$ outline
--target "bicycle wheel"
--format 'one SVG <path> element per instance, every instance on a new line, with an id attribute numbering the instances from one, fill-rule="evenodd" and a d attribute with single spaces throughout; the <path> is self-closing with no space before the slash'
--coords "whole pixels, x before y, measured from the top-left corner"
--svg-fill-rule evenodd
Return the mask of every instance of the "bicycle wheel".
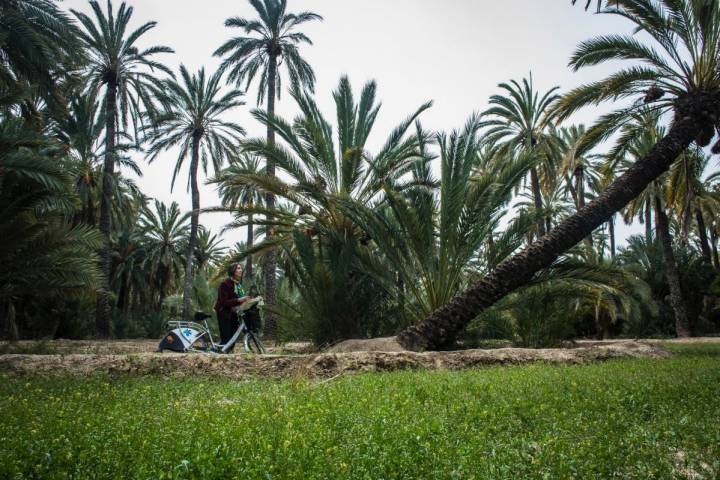
<path id="1" fill-rule="evenodd" d="M 245 351 L 257 354 L 265 354 L 265 349 L 262 343 L 258 337 L 252 332 L 247 332 L 244 338 Z"/>

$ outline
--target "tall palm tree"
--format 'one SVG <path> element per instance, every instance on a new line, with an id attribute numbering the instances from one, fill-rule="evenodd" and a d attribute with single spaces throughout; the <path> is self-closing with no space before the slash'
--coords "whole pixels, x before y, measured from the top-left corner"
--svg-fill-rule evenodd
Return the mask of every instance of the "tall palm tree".
<path id="1" fill-rule="evenodd" d="M 79 34 L 89 57 L 87 65 L 88 93 L 96 98 L 100 98 L 104 89 L 103 112 L 105 119 L 105 155 L 103 168 L 102 191 L 99 226 L 104 242 L 100 253 L 102 270 L 106 277 L 97 295 L 96 325 L 99 336 L 106 337 L 110 335 L 110 307 L 108 299 L 109 291 L 110 261 L 109 257 L 111 224 L 110 219 L 112 179 L 117 159 L 116 145 L 118 134 L 118 122 L 125 129 L 130 118 L 136 127 L 143 110 L 152 110 L 150 87 L 157 82 L 154 70 L 172 74 L 168 68 L 152 58 L 157 54 L 174 52 L 169 47 L 157 46 L 141 49 L 137 45 L 139 39 L 155 26 L 157 22 L 149 22 L 132 31 L 127 30 L 134 9 L 124 3 L 114 12 L 111 0 L 107 1 L 107 15 L 96 0 L 91 0 L 90 4 L 95 17 L 95 21 L 85 14 L 74 10 L 72 12 L 84 28 Z"/>
<path id="2" fill-rule="evenodd" d="M 670 292 L 670 297 L 676 320 L 676 330 L 679 336 L 689 336 L 689 325 L 686 306 L 680 282 L 680 278 L 672 245 L 672 239 L 666 207 L 666 187 L 668 183 L 667 175 L 656 180 L 627 205 L 626 212 L 626 223 L 636 215 L 644 215 L 647 229 L 646 241 L 651 241 L 652 236 L 649 232 L 652 212 L 654 211 L 656 232 L 665 265 L 665 271 Z M 649 112 L 644 109 L 633 116 L 633 121 L 624 125 L 615 146 L 608 153 L 605 167 L 609 170 L 618 170 L 629 167 L 644 157 L 647 153 L 665 134 L 665 128 L 658 124 L 660 119 L 658 112 Z M 683 162 L 679 162 L 672 167 L 675 172 Z M 686 157 L 687 151 L 680 155 Z"/>
<path id="3" fill-rule="evenodd" d="M 102 194 L 100 190 L 100 180 L 102 176 L 102 160 L 105 154 L 103 149 L 102 134 L 105 123 L 104 117 L 98 114 L 100 107 L 93 97 L 75 97 L 70 101 L 69 114 L 55 121 L 56 135 L 67 151 L 67 168 L 75 178 L 75 186 L 81 202 L 81 209 L 73 218 L 74 223 L 82 222 L 96 227 Z M 111 225 L 115 224 L 112 220 L 117 218 L 122 210 L 129 206 L 127 194 L 138 189 L 131 180 L 122 176 L 120 172 L 115 172 L 112 178 Z M 128 155 L 118 155 L 116 159 L 118 164 L 129 169 L 137 176 L 143 176 L 138 166 Z M 116 144 L 116 152 L 131 151 L 134 145 L 127 142 Z"/>
<path id="4" fill-rule="evenodd" d="M 244 80 L 246 91 L 258 72 L 261 72 L 257 98 L 259 106 L 267 95 L 266 110 L 271 118 L 275 113 L 275 96 L 280 97 L 281 87 L 281 78 L 278 74 L 278 68 L 283 62 L 292 84 L 300 88 L 307 88 L 312 91 L 314 87 L 315 76 L 311 66 L 301 57 L 298 46 L 304 43 L 312 45 L 312 41 L 304 34 L 295 30 L 301 25 L 312 20 L 322 20 L 321 16 L 312 12 L 286 13 L 287 0 L 248 0 L 259 16 L 257 21 L 238 17 L 228 18 L 224 24 L 228 27 L 242 29 L 247 36 L 237 36 L 227 41 L 215 51 L 215 56 L 224 56 L 221 69 L 229 69 L 229 81 L 241 84 Z M 276 283 L 276 261 L 274 252 L 271 248 L 266 254 L 265 277 L 265 300 L 270 304 L 274 303 Z M 266 318 L 267 329 L 270 334 L 274 332 L 276 320 L 272 314 Z M 266 173 L 270 176 L 275 176 L 275 165 L 271 159 L 266 159 Z M 267 124 L 267 143 L 273 145 L 275 140 L 273 127 Z M 265 202 L 269 209 L 274 208 L 275 196 L 268 191 Z"/>
<path id="5" fill-rule="evenodd" d="M 212 182 L 218 184 L 218 192 L 221 198 L 223 207 L 231 209 L 243 206 L 255 207 L 263 205 L 264 198 L 260 190 L 253 185 L 239 180 L 244 175 L 254 176 L 261 175 L 260 159 L 257 155 L 241 154 L 238 158 L 231 160 L 230 165 L 221 171 Z M 252 248 L 254 243 L 254 232 L 253 213 L 248 213 L 247 218 L 247 239 L 244 245 L 248 248 Z M 250 280 L 253 276 L 253 266 L 252 255 L 247 255 L 244 275 Z"/>
<path id="6" fill-rule="evenodd" d="M 181 83 L 174 79 L 166 79 L 159 84 L 156 94 L 163 109 L 152 121 L 152 125 L 148 127 L 149 162 L 154 161 L 161 152 L 176 146 L 180 147 L 171 182 L 171 189 L 186 158 L 190 157 L 189 172 L 189 185 L 192 196 L 191 229 L 187 248 L 184 286 L 183 293 L 183 317 L 189 319 L 192 315 L 191 293 L 193 273 L 193 253 L 196 245 L 200 211 L 200 195 L 198 185 L 198 169 L 201 164 L 203 171 L 207 175 L 208 163 L 212 165 L 214 172 L 219 171 L 225 160 L 233 155 L 241 137 L 245 134 L 245 130 L 237 124 L 223 120 L 223 116 L 232 109 L 244 104 L 240 99 L 243 93 L 235 88 L 222 94 L 220 84 L 221 72 L 217 72 L 207 79 L 204 68 L 192 76 L 182 64 L 180 70 Z"/>
<path id="7" fill-rule="evenodd" d="M 495 270 L 420 323 L 402 332 L 399 340 L 408 348 L 449 348 L 459 331 L 480 312 L 526 282 L 539 270 L 548 267 L 558 256 L 588 235 L 639 194 L 655 179 L 668 169 L 693 141 L 705 146 L 712 140 L 715 126 L 720 120 L 720 5 L 717 0 L 681 0 L 658 3 L 650 0 L 617 0 L 617 7 L 603 10 L 606 14 L 619 15 L 629 20 L 637 30 L 645 32 L 658 48 L 647 45 L 636 37 L 617 35 L 599 37 L 582 43 L 573 56 L 570 64 L 575 69 L 615 60 L 632 60 L 633 66 L 615 73 L 603 80 L 579 87 L 568 94 L 558 103 L 559 118 L 564 119 L 582 107 L 620 98 L 636 99 L 632 105 L 603 116 L 600 121 L 588 130 L 587 141 L 591 145 L 606 138 L 623 125 L 634 111 L 644 104 L 663 113 L 672 113 L 672 123 L 666 135 L 641 159 L 620 176 L 595 200 L 557 226 L 551 233 L 537 240 L 515 256 L 501 263 Z"/>
<path id="8" fill-rule="evenodd" d="M 486 142 L 498 145 L 498 154 L 502 156 L 512 151 L 519 152 L 532 152 L 535 156 L 537 165 L 530 169 L 531 190 L 536 212 L 543 212 L 543 204 L 541 186 L 541 175 L 537 166 L 542 167 L 544 180 L 550 180 L 554 177 L 552 164 L 553 154 L 557 142 L 550 128 L 549 106 L 560 97 L 556 93 L 559 87 L 554 87 L 541 95 L 534 89 L 532 75 L 527 79 L 523 79 L 522 84 L 512 79 L 510 83 L 502 83 L 498 86 L 505 91 L 505 95 L 492 95 L 489 102 L 491 107 L 483 113 L 491 118 L 485 122 L 490 128 L 487 133 Z M 549 228 L 548 221 L 540 217 L 538 224 L 538 238 L 544 236 Z"/>

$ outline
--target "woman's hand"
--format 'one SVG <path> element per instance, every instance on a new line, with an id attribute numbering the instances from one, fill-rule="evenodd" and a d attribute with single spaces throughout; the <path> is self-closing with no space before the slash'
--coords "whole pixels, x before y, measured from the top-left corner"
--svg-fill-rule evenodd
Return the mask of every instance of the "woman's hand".
<path id="1" fill-rule="evenodd" d="M 250 299 L 252 297 L 246 296 L 241 297 L 237 299 L 237 303 L 240 304 L 241 304 Z"/>

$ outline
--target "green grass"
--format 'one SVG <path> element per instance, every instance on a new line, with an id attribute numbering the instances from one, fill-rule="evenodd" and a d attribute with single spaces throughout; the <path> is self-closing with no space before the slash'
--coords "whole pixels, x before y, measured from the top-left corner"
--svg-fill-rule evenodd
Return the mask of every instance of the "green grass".
<path id="1" fill-rule="evenodd" d="M 669 360 L 627 360 L 571 367 L 538 365 L 453 372 L 408 372 L 342 377 L 320 385 L 304 381 L 236 381 L 204 378 L 184 380 L 153 377 L 33 378 L 3 377 L 0 382 L 0 478 L 388 478 L 678 478 L 684 471 L 713 479 L 720 471 L 720 345 L 674 346 L 679 355 Z M 688 465 L 678 465 L 678 450 L 683 454 Z"/>

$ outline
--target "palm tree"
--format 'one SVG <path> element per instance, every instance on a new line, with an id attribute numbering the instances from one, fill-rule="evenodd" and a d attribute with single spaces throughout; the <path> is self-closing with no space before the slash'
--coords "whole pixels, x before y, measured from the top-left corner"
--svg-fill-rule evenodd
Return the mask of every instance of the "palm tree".
<path id="1" fill-rule="evenodd" d="M 16 321 L 16 309 L 23 303 L 37 303 L 46 298 L 65 297 L 94 289 L 100 278 L 95 251 L 99 247 L 100 237 L 94 229 L 85 225 L 71 226 L 68 220 L 74 212 L 77 199 L 73 192 L 72 177 L 65 172 L 59 159 L 63 152 L 59 143 L 38 134 L 17 117 L 0 122 L 0 237 L 0 261 L 3 266 L 0 272 L 0 326 L 10 338 L 17 339 L 19 331 Z"/>
<path id="2" fill-rule="evenodd" d="M 256 176 L 261 175 L 260 159 L 257 155 L 241 154 L 238 158 L 231 160 L 230 165 L 219 173 L 211 182 L 218 184 L 218 191 L 223 207 L 231 209 L 243 206 L 253 207 L 263 205 L 264 198 L 260 190 L 251 184 L 238 180 L 244 175 Z M 252 248 L 254 243 L 254 232 L 253 213 L 248 213 L 247 218 L 247 239 L 245 243 L 246 248 Z M 252 255 L 247 255 L 244 275 L 250 280 L 253 276 L 253 268 Z"/>
<path id="3" fill-rule="evenodd" d="M 693 148 L 685 152 L 679 161 L 675 163 L 669 172 L 666 189 L 666 201 L 680 224 L 681 239 L 685 244 L 694 222 L 701 252 L 708 265 L 712 265 L 712 260 L 705 218 L 706 213 L 717 208 L 717 198 L 711 191 L 712 177 L 707 181 L 703 181 L 711 157 L 707 155 L 699 148 Z"/>
<path id="4" fill-rule="evenodd" d="M 93 97 L 74 97 L 70 103 L 69 114 L 55 121 L 56 135 L 68 152 L 66 166 L 75 178 L 75 186 L 81 202 L 81 210 L 73 218 L 74 223 L 82 222 L 92 226 L 97 226 L 101 197 L 99 181 L 102 176 L 102 160 L 105 154 L 103 150 L 102 133 L 105 123 L 103 116 L 98 114 L 100 107 Z M 114 172 L 112 179 L 111 225 L 116 225 L 112 220 L 117 218 L 122 210 L 128 207 L 128 194 L 137 190 L 135 184 L 129 179 L 122 176 L 120 172 Z M 129 169 L 137 176 L 143 176 L 138 166 L 128 155 L 118 155 L 116 159 L 118 164 Z M 129 151 L 133 146 L 129 143 L 117 143 L 116 151 Z"/>
<path id="5" fill-rule="evenodd" d="M 676 330 L 679 336 L 689 336 L 689 326 L 684 298 L 680 283 L 680 278 L 672 246 L 672 240 L 666 208 L 665 188 L 668 183 L 667 175 L 656 180 L 627 205 L 626 212 L 626 223 L 636 215 L 645 215 L 646 229 L 650 229 L 650 215 L 654 210 L 656 231 L 665 264 L 665 271 L 670 292 L 670 297 L 676 320 Z M 657 124 L 660 118 L 657 112 L 642 111 L 634 115 L 633 121 L 624 125 L 616 144 L 607 155 L 605 169 L 617 171 L 619 163 L 621 168 L 627 168 L 645 156 L 650 149 L 665 135 L 665 128 Z M 677 172 L 677 167 L 685 162 L 679 162 L 672 167 Z M 648 243 L 652 237 L 651 233 L 646 233 Z M 684 152 L 681 156 L 686 157 L 689 152 Z"/>
<path id="6" fill-rule="evenodd" d="M 441 132 L 434 137 L 439 147 L 441 180 L 438 194 L 427 188 L 410 189 L 402 192 L 391 189 L 386 190 L 387 199 L 381 208 L 355 201 L 344 201 L 342 210 L 356 222 L 376 244 L 378 253 L 363 259 L 367 270 L 374 273 L 379 282 L 386 276 L 389 263 L 402 282 L 393 281 L 385 287 L 398 298 L 403 298 L 407 289 L 409 301 L 406 306 L 411 321 L 420 320 L 451 300 L 467 282 L 470 271 L 475 269 L 476 257 L 482 257 L 488 265 L 505 256 L 519 246 L 527 230 L 532 227 L 532 216 L 518 216 L 504 232 L 494 237 L 514 191 L 531 166 L 534 159 L 529 155 L 509 160 L 496 158 L 477 169 L 480 121 L 479 116 L 472 116 L 461 131 L 454 131 L 448 135 Z M 424 158 L 414 168 L 411 184 L 421 185 L 434 182 L 428 181 L 430 158 Z M 492 246 L 486 246 L 487 238 L 493 238 Z"/>
<path id="7" fill-rule="evenodd" d="M 209 271 L 209 269 L 216 266 L 221 260 L 226 253 L 227 248 L 221 245 L 222 240 L 210 232 L 210 230 L 200 225 L 194 254 L 197 267 L 198 270 Z"/>
<path id="8" fill-rule="evenodd" d="M 303 33 L 296 31 L 297 27 L 309 21 L 322 20 L 321 16 L 312 12 L 303 12 L 295 14 L 286 12 L 287 0 L 248 0 L 258 14 L 259 20 L 253 20 L 237 17 L 228 18 L 224 24 L 228 27 L 242 29 L 247 36 L 240 36 L 230 39 L 215 51 L 215 56 L 225 56 L 221 68 L 229 70 L 229 80 L 240 84 L 245 81 L 245 91 L 260 70 L 260 77 L 257 100 L 259 106 L 267 94 L 267 111 L 271 119 L 275 112 L 275 96 L 280 97 L 281 87 L 281 78 L 278 74 L 278 67 L 284 62 L 292 84 L 300 88 L 308 88 L 311 92 L 314 86 L 315 76 L 311 67 L 300 55 L 298 46 L 304 43 L 312 45 L 312 41 Z M 269 249 L 265 258 L 265 300 L 271 304 L 275 302 L 276 264 L 274 251 Z M 266 159 L 266 173 L 270 176 L 275 176 L 275 165 L 271 159 Z M 275 328 L 275 318 L 270 314 L 266 319 L 267 331 L 272 334 Z M 267 142 L 272 146 L 275 141 L 273 126 L 267 124 Z M 265 203 L 270 210 L 274 207 L 275 198 L 272 193 L 267 193 Z"/>
<path id="9" fill-rule="evenodd" d="M 244 104 L 240 99 L 243 93 L 236 89 L 222 94 L 220 84 L 221 72 L 217 72 L 207 79 L 203 68 L 192 76 L 182 64 L 180 68 L 181 83 L 173 79 L 167 79 L 160 83 L 156 93 L 163 108 L 148 128 L 149 162 L 154 161 L 161 152 L 176 146 L 180 147 L 171 182 L 171 189 L 186 158 L 190 156 L 189 175 L 189 184 L 192 196 L 191 229 L 187 248 L 184 286 L 183 293 L 183 317 L 187 319 L 191 317 L 191 293 L 193 273 L 193 253 L 196 245 L 200 211 L 200 195 L 198 185 L 198 169 L 201 163 L 203 171 L 206 175 L 209 161 L 215 172 L 219 171 L 225 160 L 233 155 L 237 145 L 245 132 L 239 125 L 223 120 L 222 116 L 234 108 Z"/>
<path id="10" fill-rule="evenodd" d="M 599 13 L 601 12 L 602 4 L 602 0 L 596 0 L 597 12 Z M 585 7 L 584 5 L 585 10 L 588 10 L 593 1 L 594 0 L 586 0 Z M 571 4 L 574 5 L 576 4 L 577 0 L 571 0 Z M 608 5 L 610 5 L 613 1 L 614 0 L 608 0 Z M 616 4 L 617 6 L 617 2 L 613 2 Z"/>
<path id="11" fill-rule="evenodd" d="M 279 247 L 278 251 L 286 256 L 286 276 L 290 281 L 303 285 L 299 289 L 303 305 L 312 311 L 321 338 L 336 338 L 353 333 L 359 334 L 357 320 L 361 311 L 371 314 L 370 309 L 379 302 L 377 298 L 361 297 L 360 292 L 367 293 L 368 276 L 362 272 L 354 259 L 370 251 L 370 239 L 343 209 L 344 202 L 350 201 L 372 207 L 384 202 L 386 188 L 402 187 L 416 160 L 422 157 L 418 135 L 412 132 L 413 123 L 431 103 L 423 105 L 391 131 L 378 151 L 372 153 L 366 145 L 373 130 L 380 106 L 376 101 L 376 82 L 367 82 L 357 100 L 354 95 L 349 80 L 344 76 L 333 93 L 337 126 L 335 130 L 323 114 L 310 93 L 293 89 L 292 94 L 302 113 L 291 123 L 262 110 L 253 111 L 255 118 L 274 129 L 288 146 L 284 147 L 261 139 L 249 139 L 242 144 L 247 153 L 261 156 L 274 162 L 283 173 L 282 177 L 244 173 L 227 180 L 235 188 L 246 184 L 264 194 L 270 192 L 282 200 L 272 208 L 266 205 L 243 205 L 229 209 L 238 219 L 226 228 L 245 227 L 249 215 L 265 215 L 265 219 L 255 222 L 262 228 L 272 228 L 275 233 L 244 251 L 245 256 Z"/>
<path id="12" fill-rule="evenodd" d="M 633 112 L 645 104 L 654 110 L 673 113 L 672 123 L 666 135 L 641 159 L 615 180 L 599 197 L 575 214 L 566 219 L 549 234 L 535 242 L 513 257 L 501 263 L 495 270 L 420 323 L 402 332 L 399 339 L 407 348 L 448 348 L 462 328 L 483 310 L 528 281 L 539 270 L 548 267 L 562 253 L 580 241 L 622 208 L 668 168 L 695 140 L 702 146 L 711 142 L 720 114 L 720 6 L 717 0 L 683 0 L 659 3 L 648 0 L 617 0 L 618 7 L 604 10 L 606 14 L 618 15 L 630 20 L 636 29 L 645 32 L 661 50 L 646 45 L 635 37 L 617 35 L 600 37 L 581 43 L 572 58 L 570 65 L 576 69 L 613 60 L 633 60 L 634 66 L 620 71 L 603 80 L 579 87 L 568 94 L 558 103 L 559 119 L 564 119 L 582 107 L 620 98 L 636 99 L 632 105 L 604 116 L 587 132 L 586 141 L 590 145 L 606 138 L 623 125 Z"/>
<path id="13" fill-rule="evenodd" d="M 142 212 L 146 210 L 146 198 L 140 195 L 134 197 L 131 205 L 126 205 L 114 224 L 114 234 L 112 238 L 112 268 L 111 285 L 117 293 L 117 299 L 116 306 L 120 312 L 125 313 L 129 311 L 133 294 L 137 297 L 140 293 L 149 291 L 152 281 L 148 271 L 143 266 L 147 254 L 146 231 L 141 221 Z"/>
<path id="14" fill-rule="evenodd" d="M 565 182 L 574 202 L 576 212 L 585 206 L 591 186 L 597 179 L 594 171 L 593 156 L 586 151 L 581 151 L 578 147 L 585 132 L 585 125 L 574 125 L 561 128 L 558 133 L 560 144 L 560 172 L 565 178 Z M 588 246 L 592 249 L 592 236 L 588 236 L 587 240 Z M 609 222 L 612 230 L 613 220 L 612 216 Z M 612 246 L 610 251 L 615 252 Z"/>
<path id="15" fill-rule="evenodd" d="M 152 110 L 150 86 L 158 82 L 153 73 L 156 69 L 171 75 L 169 68 L 151 58 L 159 53 L 172 53 L 172 49 L 162 46 L 155 46 L 140 50 L 136 44 L 141 37 L 155 26 L 157 22 L 148 22 L 131 32 L 127 32 L 133 9 L 124 3 L 114 13 L 111 1 L 107 1 L 107 16 L 96 0 L 91 0 L 90 4 L 95 16 L 95 23 L 87 14 L 71 10 L 83 27 L 79 34 L 89 57 L 85 73 L 88 80 L 88 94 L 99 99 L 104 88 L 103 113 L 105 120 L 105 154 L 103 170 L 102 191 L 99 226 L 104 242 L 100 253 L 102 270 L 106 278 L 97 295 L 96 325 L 99 336 L 107 337 L 110 333 L 110 306 L 108 301 L 110 268 L 109 248 L 111 224 L 110 219 L 112 180 L 117 160 L 116 144 L 118 133 L 118 120 L 125 129 L 129 116 L 136 127 L 143 109 Z"/>
<path id="16" fill-rule="evenodd" d="M 242 146 L 246 152 L 270 159 L 287 175 L 287 181 L 268 175 L 240 174 L 231 179 L 234 185 L 249 185 L 265 194 L 269 192 L 283 199 L 290 206 L 245 205 L 230 210 L 239 215 L 270 214 L 263 224 L 276 230 L 275 237 L 266 238 L 245 253 L 261 252 L 282 243 L 293 244 L 293 229 L 321 229 L 334 232 L 343 238 L 359 240 L 362 233 L 355 224 L 340 211 L 339 202 L 348 199 L 370 206 L 376 206 L 384 197 L 385 187 L 400 184 L 404 175 L 410 172 L 414 161 L 420 157 L 418 136 L 409 134 L 415 119 L 432 104 L 424 104 L 403 121 L 391 132 L 381 150 L 374 155 L 367 150 L 366 145 L 381 105 L 375 103 L 376 82 L 367 82 L 363 89 L 359 101 L 355 101 L 348 77 L 342 77 L 334 95 L 338 125 L 336 134 L 309 93 L 293 90 L 292 94 L 302 113 L 292 124 L 265 111 L 256 110 L 252 113 L 260 122 L 271 126 L 290 147 L 285 148 L 258 138 L 245 141 Z M 247 220 L 243 219 L 230 224 L 227 228 L 246 226 Z"/>
<path id="17" fill-rule="evenodd" d="M 144 207 L 142 212 L 141 225 L 145 239 L 144 243 L 146 251 L 145 266 L 151 273 L 151 277 L 158 294 L 156 308 L 160 309 L 171 285 L 174 281 L 180 278 L 185 258 L 183 253 L 184 247 L 187 243 L 188 214 L 182 214 L 177 203 L 173 201 L 169 207 L 160 201 L 154 200 L 154 211 L 148 207 Z"/>
<path id="18" fill-rule="evenodd" d="M 78 63 L 82 61 L 83 51 L 78 41 L 78 31 L 71 19 L 53 0 L 14 0 L 0 2 L 0 85 L 6 94 L 13 91 L 28 99 L 33 88 L 39 88 L 40 97 L 52 106 L 63 106 L 64 102 L 61 85 Z M 25 102 L 28 107 L 32 102 Z"/>
<path id="19" fill-rule="evenodd" d="M 498 154 L 502 156 L 511 151 L 520 152 L 532 152 L 536 157 L 536 163 L 543 168 L 543 176 L 546 183 L 554 178 L 552 160 L 557 141 L 550 129 L 549 108 L 552 103 L 559 98 L 556 92 L 559 87 L 554 87 L 540 96 L 538 92 L 534 90 L 532 76 L 528 79 L 523 79 L 521 84 L 514 80 L 509 83 L 502 83 L 498 86 L 504 90 L 506 95 L 492 95 L 489 102 L 492 106 L 483 113 L 491 118 L 485 122 L 490 128 L 487 133 L 486 142 L 498 145 Z M 543 212 L 543 205 L 540 173 L 537 166 L 530 168 L 531 190 L 536 212 Z M 540 217 L 538 224 L 538 238 L 544 236 L 549 229 L 548 221 Z"/>

